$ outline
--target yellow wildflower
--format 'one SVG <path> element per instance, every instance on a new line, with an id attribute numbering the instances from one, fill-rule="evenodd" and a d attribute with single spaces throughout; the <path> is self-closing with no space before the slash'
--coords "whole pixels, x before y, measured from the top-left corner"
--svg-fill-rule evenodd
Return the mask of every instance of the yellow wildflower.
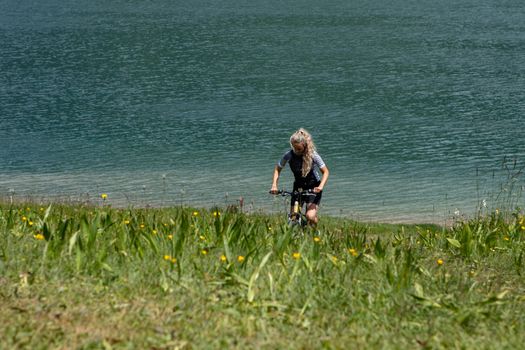
<path id="1" fill-rule="evenodd" d="M 504 235 L 503 240 L 508 241 L 511 239 L 507 236 L 505 236 Z"/>
<path id="2" fill-rule="evenodd" d="M 129 225 L 130 223 L 130 221 L 129 220 L 125 220 L 124 223 L 125 225 Z"/>
<path id="3" fill-rule="evenodd" d="M 195 211 L 191 214 L 195 217 L 199 215 L 199 212 L 197 211 Z"/>
<path id="4" fill-rule="evenodd" d="M 45 238 L 43 234 L 39 233 L 35 235 L 34 234 L 34 238 L 38 240 L 44 240 Z"/>
<path id="5" fill-rule="evenodd" d="M 355 257 L 359 255 L 358 254 L 357 250 L 353 248 L 349 248 L 348 251 L 351 255 Z"/>
<path id="6" fill-rule="evenodd" d="M 23 222 L 27 221 L 27 217 L 23 216 L 22 219 L 22 221 L 25 221 Z"/>
<path id="7" fill-rule="evenodd" d="M 240 255 L 237 257 L 237 261 L 240 263 L 244 262 L 245 258 L 244 256 Z"/>
<path id="8" fill-rule="evenodd" d="M 164 260 L 169 261 L 171 260 L 171 256 L 169 255 L 164 255 Z"/>
<path id="9" fill-rule="evenodd" d="M 29 221 L 28 224 L 30 226 L 32 226 L 34 223 L 31 221 Z"/>
<path id="10" fill-rule="evenodd" d="M 321 238 L 317 236 L 313 238 L 313 239 L 315 243 L 320 243 L 321 242 Z"/>
<path id="11" fill-rule="evenodd" d="M 224 254 L 220 256 L 220 261 L 223 262 L 227 262 L 227 258 Z"/>
<path id="12" fill-rule="evenodd" d="M 292 255 L 293 258 L 297 260 L 300 259 L 301 255 L 299 252 L 294 252 Z"/>
<path id="13" fill-rule="evenodd" d="M 214 217 L 219 217 L 221 215 L 219 211 L 214 211 L 213 214 Z"/>
<path id="14" fill-rule="evenodd" d="M 152 234 L 156 235 L 157 233 L 157 231 L 156 230 L 152 230 Z"/>
<path id="15" fill-rule="evenodd" d="M 173 235 L 171 234 L 170 234 L 166 237 L 170 240 L 174 239 L 173 238 Z"/>
<path id="16" fill-rule="evenodd" d="M 201 254 L 203 255 L 207 255 L 209 251 L 209 249 L 207 248 L 205 248 L 201 250 Z"/>
<path id="17" fill-rule="evenodd" d="M 443 265 L 444 263 L 443 259 L 439 258 L 436 262 L 439 266 Z"/>
<path id="18" fill-rule="evenodd" d="M 144 228 L 146 226 L 144 224 L 140 224 L 140 228 Z"/>
<path id="19" fill-rule="evenodd" d="M 171 261 L 172 263 L 176 263 L 177 261 L 177 259 L 176 258 L 172 258 Z"/>
<path id="20" fill-rule="evenodd" d="M 102 193 L 101 196 L 102 199 L 105 200 L 107 199 L 108 195 L 106 193 Z"/>
<path id="21" fill-rule="evenodd" d="M 200 240 L 205 241 L 206 239 L 206 237 L 202 235 L 199 236 Z"/>

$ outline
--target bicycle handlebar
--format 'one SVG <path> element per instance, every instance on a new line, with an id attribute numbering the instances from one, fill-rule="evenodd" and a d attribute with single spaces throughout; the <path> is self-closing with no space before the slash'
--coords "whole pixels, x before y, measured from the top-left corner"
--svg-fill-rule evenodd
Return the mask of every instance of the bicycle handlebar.
<path id="1" fill-rule="evenodd" d="M 285 196 L 299 195 L 306 196 L 316 196 L 314 195 L 318 194 L 311 189 L 307 189 L 309 190 L 298 191 L 294 191 L 292 192 L 284 190 L 279 190 L 276 192 L 269 191 L 270 194 Z"/>

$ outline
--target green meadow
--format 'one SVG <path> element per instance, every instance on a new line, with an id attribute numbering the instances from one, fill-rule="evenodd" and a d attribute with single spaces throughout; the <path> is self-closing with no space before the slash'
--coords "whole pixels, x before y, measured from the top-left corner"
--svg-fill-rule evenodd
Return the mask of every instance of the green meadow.
<path id="1" fill-rule="evenodd" d="M 24 203 L 12 204 L 4 202 L 0 207 L 0 349 L 402 349 L 517 349 L 525 344 L 525 282 L 524 278 L 525 222 L 522 210 L 485 212 L 474 219 L 460 220 L 450 227 L 431 225 L 395 225 L 362 223 L 323 215 L 317 231 L 288 228 L 283 215 L 245 214 L 236 210 L 179 208 L 113 208 L 103 202 L 100 206 Z"/>

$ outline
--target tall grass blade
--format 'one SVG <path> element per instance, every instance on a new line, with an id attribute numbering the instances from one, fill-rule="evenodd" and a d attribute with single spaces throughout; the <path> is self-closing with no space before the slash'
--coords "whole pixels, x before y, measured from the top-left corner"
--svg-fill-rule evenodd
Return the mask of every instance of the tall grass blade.
<path id="1" fill-rule="evenodd" d="M 81 231 L 79 230 L 73 234 L 69 240 L 68 254 L 72 256 L 72 252 L 75 247 L 75 246 L 79 246 L 81 250 L 81 240 L 79 236 L 79 235 Z M 78 241 L 78 245 L 77 243 Z"/>
<path id="2" fill-rule="evenodd" d="M 248 302 L 252 303 L 255 297 L 255 291 L 254 287 L 255 283 L 259 276 L 260 272 L 264 266 L 265 266 L 269 259 L 272 254 L 272 252 L 268 252 L 263 258 L 261 262 L 252 275 L 251 274 L 250 280 L 248 286 L 247 298 Z"/>
<path id="3" fill-rule="evenodd" d="M 446 239 L 449 243 L 451 245 L 454 247 L 459 248 L 461 248 L 461 244 L 458 240 L 450 238 L 446 238 Z"/>

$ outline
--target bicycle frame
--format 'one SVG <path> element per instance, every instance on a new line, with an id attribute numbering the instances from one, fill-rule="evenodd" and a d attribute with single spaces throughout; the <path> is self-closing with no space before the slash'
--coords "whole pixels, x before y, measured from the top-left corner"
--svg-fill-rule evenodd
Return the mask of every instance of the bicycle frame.
<path id="1" fill-rule="evenodd" d="M 306 217 L 303 211 L 306 212 L 306 208 L 302 208 L 308 203 L 307 198 L 316 195 L 312 190 L 304 190 L 300 189 L 297 191 L 289 192 L 291 191 L 280 190 L 275 194 L 283 196 L 290 196 L 290 198 L 296 198 L 296 202 L 291 205 L 291 209 L 288 214 L 288 224 L 291 226 L 298 226 L 305 227 L 308 222 Z"/>

